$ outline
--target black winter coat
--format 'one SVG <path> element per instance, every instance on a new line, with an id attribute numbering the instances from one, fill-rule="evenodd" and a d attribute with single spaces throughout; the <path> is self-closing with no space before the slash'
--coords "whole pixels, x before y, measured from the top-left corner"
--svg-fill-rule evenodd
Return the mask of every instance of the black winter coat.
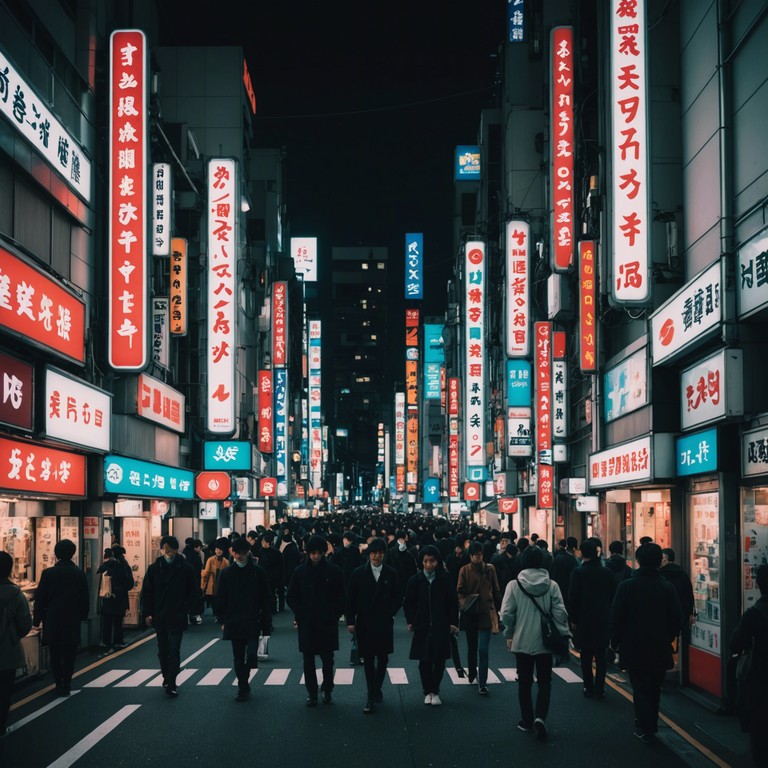
<path id="1" fill-rule="evenodd" d="M 678 564 L 673 562 L 666 565 L 659 569 L 660 574 L 673 585 L 677 594 L 681 609 L 681 625 L 684 626 L 688 623 L 690 616 L 694 613 L 695 609 L 693 590 L 691 580 Z"/>
<path id="2" fill-rule="evenodd" d="M 617 585 L 632 576 L 632 571 L 627 563 L 625 558 L 617 553 L 613 553 L 605 560 L 605 566 L 613 575 Z"/>
<path id="3" fill-rule="evenodd" d="M 349 582 L 353 571 L 357 568 L 364 564 L 363 559 L 358 547 L 353 545 L 348 547 L 342 546 L 330 556 L 330 560 L 342 570 L 345 587 Z"/>
<path id="4" fill-rule="evenodd" d="M 295 542 L 290 542 L 284 548 L 281 544 L 278 548 L 282 555 L 283 567 L 283 583 L 288 584 L 296 567 L 300 566 L 301 560 L 301 556 L 298 547 Z"/>
<path id="5" fill-rule="evenodd" d="M 616 584 L 613 574 L 602 566 L 599 559 L 583 561 L 581 566 L 573 571 L 570 578 L 570 588 L 568 604 L 569 621 L 575 627 L 574 640 L 578 647 L 592 650 L 607 648 L 609 643 L 609 621 L 611 604 L 616 590 Z"/>
<path id="6" fill-rule="evenodd" d="M 397 571 L 398 579 L 398 585 L 400 593 L 400 603 L 402 603 L 402 598 L 409 579 L 416 574 L 418 568 L 416 560 L 409 550 L 400 551 L 399 546 L 395 545 L 389 549 L 384 558 L 384 563 L 392 567 Z"/>
<path id="7" fill-rule="evenodd" d="M 88 618 L 90 602 L 88 585 L 85 573 L 70 560 L 61 560 L 43 571 L 35 594 L 33 623 L 36 627 L 43 623 L 42 641 L 44 645 L 63 644 L 76 646 L 80 644 L 81 634 L 80 622 Z"/>
<path id="8" fill-rule="evenodd" d="M 108 573 L 111 579 L 113 597 L 101 599 L 101 610 L 102 614 L 124 615 L 129 607 L 128 592 L 133 586 L 132 573 L 127 563 L 112 558 L 103 562 L 99 567 L 97 574 Z"/>
<path id="9" fill-rule="evenodd" d="M 618 587 L 611 610 L 610 619 L 610 646 L 619 650 L 619 662 L 622 669 L 663 670 L 673 668 L 672 643 L 679 633 L 681 626 L 681 612 L 678 599 L 673 586 L 654 568 L 641 566 L 630 579 L 623 581 Z"/>
<path id="10" fill-rule="evenodd" d="M 283 557 L 278 549 L 271 546 L 266 548 L 261 546 L 255 554 L 258 560 L 258 564 L 262 567 L 267 577 L 268 583 L 272 589 L 278 589 L 284 584 L 283 577 Z"/>
<path id="11" fill-rule="evenodd" d="M 458 600 L 456 590 L 447 571 L 438 567 L 434 580 L 430 583 L 422 570 L 410 579 L 406 588 L 403 608 L 407 624 L 412 626 L 413 636 L 409 658 L 414 659 L 425 658 L 428 646 L 431 640 L 436 655 L 446 659 L 451 657 L 450 626 L 458 626 Z"/>
<path id="12" fill-rule="evenodd" d="M 344 611 L 345 591 L 341 569 L 324 558 L 314 566 L 309 559 L 295 569 L 286 594 L 286 601 L 293 612 L 298 626 L 298 639 L 300 652 L 315 655 L 337 650 L 339 646 L 338 633 L 338 622 Z"/>
<path id="13" fill-rule="evenodd" d="M 579 562 L 573 554 L 564 549 L 560 549 L 553 555 L 553 564 L 551 577 L 559 586 L 569 614 L 571 613 L 568 603 L 569 599 L 572 573 L 578 568 Z"/>
<path id="14" fill-rule="evenodd" d="M 234 564 L 223 569 L 219 579 L 216 601 L 216 615 L 221 619 L 223 626 L 223 640 L 249 640 L 257 639 L 261 633 L 270 636 L 272 629 L 271 607 L 272 599 L 267 577 L 264 570 L 250 558 L 243 567 Z"/>
<path id="15" fill-rule="evenodd" d="M 177 554 L 171 563 L 167 563 L 162 556 L 149 566 L 144 579 L 141 596 L 141 612 L 145 618 L 152 617 L 153 625 L 166 627 L 171 630 L 185 630 L 187 626 L 187 619 L 198 591 L 198 586 L 194 579 L 194 571 L 182 556 Z"/>
<path id="16" fill-rule="evenodd" d="M 353 571 L 347 590 L 345 612 L 347 625 L 355 625 L 360 656 L 365 657 L 392 653 L 394 649 L 393 632 L 394 616 L 399 609 L 402 601 L 398 575 L 394 568 L 384 564 L 378 582 L 375 579 L 369 562 Z"/>

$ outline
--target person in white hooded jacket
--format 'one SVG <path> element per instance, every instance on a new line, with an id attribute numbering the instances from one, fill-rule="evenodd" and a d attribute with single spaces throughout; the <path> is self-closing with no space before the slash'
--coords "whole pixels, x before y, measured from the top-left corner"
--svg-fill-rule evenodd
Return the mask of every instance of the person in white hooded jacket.
<path id="1" fill-rule="evenodd" d="M 547 570 L 542 567 L 543 553 L 539 547 L 528 547 L 523 554 L 521 563 L 522 569 L 517 578 L 507 583 L 501 607 L 501 621 L 505 628 L 505 635 L 508 649 L 516 654 L 516 661 L 521 719 L 516 728 L 524 732 L 535 731 L 539 740 L 544 740 L 548 737 L 546 721 L 550 702 L 553 658 L 551 653 L 543 644 L 541 629 L 541 614 L 534 603 L 534 598 L 543 611 L 550 612 L 561 634 L 568 635 L 568 617 L 559 585 L 551 579 Z M 532 700 L 533 674 L 535 668 L 538 688 L 535 709 Z"/>

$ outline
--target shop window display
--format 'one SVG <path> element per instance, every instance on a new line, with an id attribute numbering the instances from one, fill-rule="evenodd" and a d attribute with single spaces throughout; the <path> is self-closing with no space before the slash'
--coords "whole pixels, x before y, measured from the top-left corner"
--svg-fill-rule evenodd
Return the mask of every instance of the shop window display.
<path id="1" fill-rule="evenodd" d="M 721 643 L 720 638 L 720 595 L 719 496 L 716 492 L 689 495 L 691 534 L 691 575 L 694 593 L 695 609 L 698 615 L 691 633 L 691 645 L 716 655 L 720 654 Z"/>
<path id="2" fill-rule="evenodd" d="M 743 598 L 743 609 L 750 607 L 760 596 L 755 579 L 758 566 L 764 564 L 768 564 L 768 487 L 741 490 L 742 527 L 743 557 L 742 578 Z"/>

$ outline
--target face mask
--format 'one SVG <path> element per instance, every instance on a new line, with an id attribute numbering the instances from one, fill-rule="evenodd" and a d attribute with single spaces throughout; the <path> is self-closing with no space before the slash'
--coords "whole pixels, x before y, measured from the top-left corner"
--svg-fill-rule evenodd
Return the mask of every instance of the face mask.
<path id="1" fill-rule="evenodd" d="M 399 542 L 398 545 L 399 551 L 403 552 L 406 551 L 407 548 L 405 543 L 403 542 Z"/>
<path id="2" fill-rule="evenodd" d="M 175 555 L 170 557 L 163 555 L 165 562 L 169 564 L 172 563 L 175 558 Z"/>
<path id="3" fill-rule="evenodd" d="M 236 565 L 241 568 L 245 567 L 246 564 L 247 566 L 247 560 L 243 562 L 241 562 L 237 560 L 235 560 Z"/>

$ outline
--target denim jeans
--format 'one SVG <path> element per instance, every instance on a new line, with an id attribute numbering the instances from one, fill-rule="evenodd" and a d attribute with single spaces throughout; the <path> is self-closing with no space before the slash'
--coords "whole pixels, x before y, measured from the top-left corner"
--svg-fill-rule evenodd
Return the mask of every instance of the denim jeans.
<path id="1" fill-rule="evenodd" d="M 491 636 L 491 629 L 478 629 L 476 625 L 466 630 L 468 657 L 468 666 L 470 673 L 477 671 L 478 684 L 483 687 L 487 684 L 489 660 L 489 648 Z"/>

